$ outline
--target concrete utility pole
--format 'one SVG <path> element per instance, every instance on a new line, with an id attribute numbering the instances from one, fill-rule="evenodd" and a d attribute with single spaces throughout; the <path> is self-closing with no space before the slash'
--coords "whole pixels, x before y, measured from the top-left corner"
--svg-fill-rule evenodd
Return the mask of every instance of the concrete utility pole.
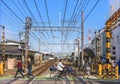
<path id="1" fill-rule="evenodd" d="M 80 39 L 78 37 L 77 41 L 78 45 L 78 69 L 80 69 Z"/>
<path id="2" fill-rule="evenodd" d="M 40 38 L 39 40 L 39 53 L 40 51 Z"/>
<path id="3" fill-rule="evenodd" d="M 94 34 L 95 32 L 95 52 L 96 58 L 97 56 L 97 32 L 95 30 Z M 95 57 L 95 61 L 97 61 L 97 58 L 96 59 Z"/>
<path id="4" fill-rule="evenodd" d="M 81 15 L 82 19 L 81 22 L 82 20 L 81 25 L 81 47 L 82 52 L 81 63 L 83 68 L 84 62 L 84 12 L 83 10 Z"/>
<path id="5" fill-rule="evenodd" d="M 31 18 L 27 17 L 26 18 L 26 22 L 25 29 L 26 27 L 25 38 L 25 59 L 26 63 L 24 64 L 26 64 L 25 69 L 27 68 L 28 54 L 28 47 L 29 35 L 29 31 L 32 25 L 32 21 Z"/>
<path id="6" fill-rule="evenodd" d="M 76 61 L 77 49 L 76 51 L 77 40 L 75 38 L 74 43 L 74 63 Z M 77 65 L 77 64 L 76 63 L 76 65 Z"/>

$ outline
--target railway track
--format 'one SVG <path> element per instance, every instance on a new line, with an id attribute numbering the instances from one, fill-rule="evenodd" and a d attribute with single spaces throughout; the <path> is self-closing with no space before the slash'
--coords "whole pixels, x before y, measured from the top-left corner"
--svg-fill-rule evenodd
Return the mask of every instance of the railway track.
<path id="1" fill-rule="evenodd" d="M 48 69 L 50 66 L 56 62 L 56 60 L 50 60 L 48 61 L 43 65 L 39 67 L 33 71 L 31 72 L 36 76 L 38 76 Z"/>
<path id="2" fill-rule="evenodd" d="M 50 66 L 56 62 L 56 60 L 50 60 L 46 62 L 46 63 L 34 70 L 31 72 L 35 75 L 33 76 L 38 76 L 48 69 Z M 28 79 L 23 79 L 20 77 L 18 77 L 18 78 L 7 81 L 3 81 L 3 83 L 1 80 L 0 84 L 19 84 L 17 83 L 24 84 L 32 84 L 31 81 L 33 81 L 34 77 L 32 77 Z M 27 73 L 24 75 L 27 76 Z"/>

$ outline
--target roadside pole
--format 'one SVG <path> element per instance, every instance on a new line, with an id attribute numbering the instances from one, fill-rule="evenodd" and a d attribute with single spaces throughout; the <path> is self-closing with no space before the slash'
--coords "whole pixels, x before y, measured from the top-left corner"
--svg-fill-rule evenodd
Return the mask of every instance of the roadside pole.
<path id="1" fill-rule="evenodd" d="M 32 25 L 32 21 L 31 18 L 27 17 L 26 18 L 26 22 L 25 26 L 26 30 L 25 35 L 25 69 L 27 69 L 27 65 L 28 57 L 28 49 L 29 37 L 29 30 L 30 30 Z"/>
<path id="2" fill-rule="evenodd" d="M 83 68 L 84 64 L 84 12 L 83 10 L 81 15 L 82 19 L 81 22 L 82 20 L 81 25 L 81 48 L 82 52 L 81 63 Z"/>

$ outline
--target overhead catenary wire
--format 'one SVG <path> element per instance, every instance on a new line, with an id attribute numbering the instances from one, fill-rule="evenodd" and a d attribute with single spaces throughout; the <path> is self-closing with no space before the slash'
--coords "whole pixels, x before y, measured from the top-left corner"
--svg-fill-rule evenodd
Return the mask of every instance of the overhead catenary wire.
<path id="1" fill-rule="evenodd" d="M 39 41 L 39 39 L 34 33 L 30 32 L 30 35 L 37 41 Z"/>
<path id="2" fill-rule="evenodd" d="M 84 21 L 85 22 L 89 16 L 95 8 L 99 2 L 101 0 L 97 0 L 97 1 L 93 7 L 85 18 Z"/>
<path id="3" fill-rule="evenodd" d="M 4 19 L 11 24 L 16 26 L 16 27 L 20 27 L 21 25 L 16 22 L 16 20 L 15 22 L 13 18 L 8 15 L 9 14 L 2 10 L 0 11 L 2 12 L 1 15 L 4 16 Z M 21 28 L 17 28 L 19 29 Z M 12 21 L 12 22 L 11 23 L 11 21 Z M 14 23 L 13 24 L 13 22 L 14 22 Z"/>
<path id="4" fill-rule="evenodd" d="M 43 26 L 44 29 L 45 25 L 41 16 L 41 14 L 39 10 L 37 5 L 36 0 L 34 0 L 34 3 L 37 10 L 38 14 Z M 45 35 L 44 34 L 44 36 L 45 36 Z"/>
<path id="5" fill-rule="evenodd" d="M 44 0 L 44 3 L 45 3 L 45 9 L 46 9 L 47 17 L 48 18 L 48 24 L 49 24 L 49 26 L 51 28 L 51 24 L 50 24 L 50 18 L 49 18 L 48 7 L 47 7 L 47 3 L 46 0 Z M 53 31 L 51 29 L 52 37 L 54 37 Z M 48 34 L 48 33 L 47 33 Z M 49 36 L 49 35 L 48 36 Z M 53 39 L 54 39 L 54 38 Z"/>
<path id="6" fill-rule="evenodd" d="M 88 0 L 86 6 L 85 5 L 84 11 L 85 11 L 90 1 L 91 0 Z"/>
<path id="7" fill-rule="evenodd" d="M 37 10 L 38 14 L 43 26 L 44 28 L 45 25 L 41 16 L 41 14 L 39 10 L 37 5 L 36 0 L 34 0 L 35 6 Z"/>
<path id="8" fill-rule="evenodd" d="M 62 24 L 66 26 L 67 25 L 66 29 L 67 28 L 69 28 L 70 30 L 71 26 L 73 26 L 73 28 L 77 26 L 75 22 L 76 20 L 76 22 L 79 21 L 78 25 L 80 22 L 80 20 L 78 20 L 82 17 L 80 15 L 82 14 L 80 14 L 82 9 L 83 10 L 85 11 L 88 7 L 86 6 L 89 5 L 90 0 L 74 0 L 74 2 L 73 7 L 71 7 L 72 10 L 70 14 L 68 11 L 69 11 L 68 8 L 65 7 L 66 3 L 65 3 L 64 8 L 62 5 L 62 9 L 63 8 L 65 9 L 66 8 L 66 13 L 67 14 L 65 14 L 65 10 L 64 11 L 63 15 L 64 14 L 62 17 L 63 17 L 63 22 Z M 52 29 L 48 30 L 47 30 L 48 34 L 52 34 L 51 33 L 51 31 L 53 31 L 52 23 L 50 21 L 49 11 L 48 8 L 49 10 L 49 3 L 46 11 L 48 10 L 48 14 L 47 17 L 48 22 L 47 24 L 45 23 L 43 21 L 45 17 L 42 17 L 41 14 L 43 14 L 43 12 L 41 12 L 44 10 L 45 12 L 45 9 L 43 6 L 42 8 L 44 8 L 43 10 L 42 9 L 41 11 L 39 6 L 45 5 L 43 4 L 42 4 L 42 1 L 40 4 L 41 4 L 43 5 L 39 5 L 39 3 L 38 5 L 39 0 L 31 0 L 34 1 L 36 5 L 35 6 L 35 7 L 33 5 L 32 8 L 34 7 L 34 8 L 36 7 L 37 11 L 35 10 L 37 12 L 35 13 L 39 15 L 38 17 L 35 17 L 33 10 L 31 8 L 30 4 L 28 2 L 30 1 L 25 0 L 27 3 L 30 9 L 33 14 L 34 18 L 33 19 L 34 22 L 35 21 L 34 19 L 40 19 L 40 22 L 43 24 L 40 24 L 36 21 L 36 23 L 38 23 L 37 25 L 42 25 L 44 30 L 44 28 L 47 29 L 46 27 L 46 25 L 47 25 Z M 22 5 L 21 1 L 24 1 L 22 0 L 13 0 L 15 4 L 12 5 L 15 5 L 16 4 L 16 9 L 11 8 L 12 6 L 10 5 L 6 2 L 3 0 L 17 15 L 18 13 L 14 11 L 17 10 L 15 9 L 21 10 L 19 12 L 21 16 L 18 15 L 21 20 L 24 20 L 20 18 L 23 16 L 29 16 L 32 14 L 27 10 L 26 9 L 25 4 L 24 2 Z M 62 40 L 65 45 L 65 41 L 66 43 L 68 42 L 72 39 L 77 38 L 75 37 L 79 34 L 71 30 L 67 31 L 62 30 L 66 33 L 63 34 L 63 38 L 58 39 L 58 41 L 62 39 Z M 33 32 L 29 32 L 34 36 L 32 37 L 37 38 L 32 34 L 35 34 L 35 35 L 46 42 L 50 40 L 51 41 L 47 35 L 46 31 L 43 30 L 40 30 L 39 37 L 37 34 L 38 33 Z M 86 14 L 85 18 L 87 18 L 87 19 L 84 19 L 85 22 L 88 18 L 92 12 L 90 13 L 89 11 L 93 10 L 91 8 Z M 59 35 L 62 33 L 59 31 L 56 33 L 53 32 L 55 34 L 53 35 L 52 36 Z M 15 26 L 16 25 L 17 25 L 16 23 L 18 22 L 21 23 L 18 21 L 16 21 L 15 24 L 14 24 L 13 20 L 11 20 L 11 24 L 12 22 Z M 70 0 L 68 0 L 68 1 L 67 6 L 69 6 L 69 5 L 69 1 L 70 1 L 70 5 L 71 4 L 71 0 Z M 70 19 L 68 23 L 66 25 L 66 19 Z M 17 19 L 19 18 L 14 15 L 12 15 L 16 18 L 12 18 L 14 19 L 18 18 Z M 36 26 L 36 24 L 35 25 L 33 21 L 33 24 L 34 25 Z M 47 11 L 45 15 L 42 16 L 45 16 L 47 13 Z M 67 0 L 63 0 L 66 2 Z M 96 2 L 93 3 L 93 4 L 94 5 Z M 4 10 L 6 13 L 6 14 L 8 13 Z M 48 35 L 50 36 L 51 39 L 51 36 L 52 35 Z M 54 40 L 52 37 L 52 41 Z M 46 4 L 47 2 L 47 0 L 46 0 Z M 27 12 L 25 13 L 26 10 L 27 11 Z M 13 14 L 12 11 L 11 14 Z M 68 17 L 68 12 L 69 14 L 69 15 Z M 8 18 L 11 19 L 11 18 L 12 17 Z M 43 1 L 43 3 L 44 3 L 44 0 Z M 34 3 L 32 4 L 34 5 Z M 70 7 L 69 7 L 69 9 L 70 9 Z M 24 8 L 25 10 L 24 12 Z M 87 14 L 88 12 L 88 16 Z M 19 25 L 21 24 L 17 24 Z M 79 28 L 81 28 L 80 26 Z M 48 32 L 49 30 L 50 32 Z M 20 5 L 19 3 L 20 2 Z M 82 5 L 79 5 L 80 4 Z M 65 16 L 65 19 L 64 17 Z M 70 28 L 69 27 L 70 25 Z M 57 32 L 57 29 L 56 30 Z M 43 34 L 45 35 L 42 35 Z"/>
<path id="9" fill-rule="evenodd" d="M 25 17 L 28 16 L 24 14 L 19 7 L 14 0 L 12 0 L 13 4 L 17 7 L 21 14 L 22 15 Z M 20 0 L 18 0 L 18 1 L 19 1 Z"/>
<path id="10" fill-rule="evenodd" d="M 33 16 L 32 12 L 29 7 L 27 3 L 26 4 L 26 0 L 24 0 L 24 3 L 31 15 L 33 19 L 33 20 L 37 21 L 36 20 L 34 17 L 34 14 Z"/>
<path id="11" fill-rule="evenodd" d="M 64 26 L 66 13 L 67 8 L 68 0 L 66 0 L 64 12 L 62 25 L 62 29 L 64 29 Z M 63 44 L 65 44 L 63 43 L 62 43 L 64 40 L 63 36 L 64 34 L 64 30 L 62 30 L 62 35 L 61 42 L 62 45 L 61 44 L 61 48 L 62 46 L 63 45 L 63 47 L 65 46 Z"/>
<path id="12" fill-rule="evenodd" d="M 21 22 L 21 23 L 25 24 L 24 23 L 20 17 L 7 5 L 3 0 L 1 0 L 2 3 L 14 14 Z"/>
<path id="13" fill-rule="evenodd" d="M 34 0 L 34 3 L 37 10 L 38 14 L 43 26 L 44 29 L 45 27 L 45 25 L 41 16 L 40 12 L 38 8 L 38 6 L 36 2 L 36 0 Z M 51 26 L 49 16 L 47 6 L 47 2 L 45 0 L 45 5 L 47 14 L 49 26 Z M 49 33 L 46 33 L 49 38 L 50 38 L 48 34 Z M 53 36 L 53 31 L 52 34 Z M 46 32 L 47 32 L 47 31 L 46 30 Z"/>
<path id="14" fill-rule="evenodd" d="M 71 16 L 70 22 L 68 23 L 68 27 L 69 27 L 72 21 L 73 16 L 74 16 L 76 9 L 78 5 L 78 2 L 80 7 L 80 3 L 81 5 L 82 0 L 81 1 L 79 4 L 79 0 L 77 0 L 77 1 L 73 10 L 73 12 Z M 67 41 L 67 37 L 69 33 L 68 31 L 66 34 L 66 37 L 65 37 Z"/>
<path id="15" fill-rule="evenodd" d="M 24 9 L 20 1 L 18 0 L 17 0 L 21 9 L 22 9 L 26 16 L 28 16 L 27 11 L 26 13 L 25 7 Z M 42 36 L 41 39 L 43 39 Z M 31 33 L 34 34 L 33 32 Z M 36 35 L 34 35 L 34 36 L 35 36 Z M 44 35 L 43 34 L 43 36 L 44 36 Z M 38 38 L 38 37 L 37 36 L 37 38 Z"/>
<path id="16" fill-rule="evenodd" d="M 20 20 L 20 16 L 19 18 L 16 13 L 3 1 L 1 0 L 6 7 L 19 19 L 22 23 L 24 23 L 21 18 Z M 35 36 L 35 35 L 34 34 L 34 36 Z"/>
<path id="17" fill-rule="evenodd" d="M 87 0 L 85 5 L 81 10 L 81 11 L 84 10 L 85 11 L 90 1 L 91 0 Z M 80 17 L 78 17 L 78 22 L 80 19 Z M 78 16 L 80 13 L 79 11 L 79 13 Z"/>
<path id="18" fill-rule="evenodd" d="M 44 0 L 45 4 L 46 11 L 47 15 L 48 21 L 49 26 L 51 27 L 50 20 L 48 12 L 48 9 L 46 0 Z"/>
<path id="19" fill-rule="evenodd" d="M 71 20 L 75 21 L 76 20 L 76 22 L 78 17 L 76 18 L 77 17 L 75 16 L 79 16 L 84 5 L 85 6 L 84 2 L 85 3 L 87 1 L 83 0 L 85 1 L 81 0 L 79 3 L 79 5 L 77 7 L 76 11 L 72 17 Z M 65 39 L 71 39 L 73 34 L 73 30 L 68 38 Z M 76 25 L 72 24 L 71 24 L 72 27 Z"/>
<path id="20" fill-rule="evenodd" d="M 84 21 L 85 23 L 86 20 L 95 8 L 99 2 L 101 0 L 98 0 L 93 7 L 85 18 Z M 89 3 L 89 2 L 88 1 L 88 3 Z M 87 5 L 88 5 L 88 4 L 87 3 Z"/>
<path id="21" fill-rule="evenodd" d="M 30 13 L 34 21 L 35 19 L 36 22 L 36 19 L 34 17 L 34 16 L 31 11 L 25 0 L 24 1 L 25 5 Z M 44 34 L 44 33 L 41 34 L 44 36 L 47 40 L 47 38 Z M 39 26 L 39 24 L 37 22 L 36 24 Z"/>
<path id="22" fill-rule="evenodd" d="M 80 3 L 78 9 L 77 7 L 77 11 L 74 16 L 72 20 L 76 20 L 79 21 L 77 19 L 82 16 L 79 15 L 81 15 L 81 11 L 82 11 L 84 6 L 86 6 L 85 2 L 86 4 L 86 0 L 85 0 Z M 74 25 L 73 23 L 72 25 Z"/>
<path id="23" fill-rule="evenodd" d="M 62 26 L 63 28 L 64 26 L 66 13 L 67 8 L 68 0 L 66 0 L 65 6 L 63 19 Z"/>
<path id="24" fill-rule="evenodd" d="M 22 9 L 24 13 L 22 13 L 22 11 L 21 12 L 22 14 L 24 14 L 25 17 L 28 16 L 28 15 L 25 9 L 23 7 L 21 3 L 19 0 L 17 0 L 19 4 L 19 6 L 16 4 L 16 6 L 20 10 Z M 15 2 L 13 2 L 14 4 Z M 33 32 L 32 34 L 34 34 Z M 19 7 L 20 6 L 20 8 Z M 20 8 L 22 8 L 20 9 Z M 13 0 L 14 1 L 14 0 Z M 24 13 L 25 13 L 25 14 Z M 35 35 L 34 35 L 35 36 Z"/>
<path id="25" fill-rule="evenodd" d="M 31 11 L 25 0 L 24 1 L 24 2 L 28 10 L 35 21 L 37 20 L 35 19 L 34 16 Z M 42 31 L 42 35 L 46 38 L 47 41 L 49 38 L 47 40 L 47 38 Z M 36 24 L 39 26 L 39 24 L 37 22 Z M 47 35 L 49 37 L 48 32 Z"/>
<path id="26" fill-rule="evenodd" d="M 70 18 L 70 21 L 73 21 L 73 19 L 75 15 L 77 12 L 75 12 L 79 10 L 77 9 L 80 8 L 82 1 L 82 0 L 79 2 L 79 0 L 77 0 L 77 1 L 74 8 L 73 12 Z M 69 26 L 71 22 L 70 23 L 69 21 L 68 26 Z M 79 4 L 78 5 L 78 3 L 79 3 Z"/>
<path id="27" fill-rule="evenodd" d="M 25 15 L 29 16 L 28 15 L 24 7 L 21 3 L 20 0 L 16 0 L 18 3 L 20 7 L 23 11 L 25 14 Z"/>

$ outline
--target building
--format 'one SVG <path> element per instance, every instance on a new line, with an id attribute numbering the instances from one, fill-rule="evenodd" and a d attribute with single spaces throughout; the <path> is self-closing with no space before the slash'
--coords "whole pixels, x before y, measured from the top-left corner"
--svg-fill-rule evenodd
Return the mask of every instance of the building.
<path id="1" fill-rule="evenodd" d="M 11 61 L 14 62 L 10 64 L 14 64 L 12 66 L 12 70 L 14 67 L 17 59 L 21 59 L 24 63 L 25 57 L 25 43 L 21 42 L 14 41 L 10 40 L 6 40 L 8 41 L 4 41 L 5 51 L 4 55 L 5 53 L 5 61 L 4 59 L 5 64 L 5 68 L 8 69 L 9 69 L 9 65 Z M 36 51 L 30 50 L 30 47 L 28 50 L 28 57 L 31 57 L 29 58 L 34 59 L 34 54 L 35 56 Z M 1 57 L 0 61 L 2 61 L 3 52 L 2 47 L 2 42 L 0 42 L 0 59 Z M 32 60 L 33 62 L 34 64 L 34 60 Z"/>
<path id="2" fill-rule="evenodd" d="M 120 60 L 120 24 L 118 27 L 117 25 L 117 29 L 116 27 L 112 32 L 111 46 L 111 58 L 112 56 L 117 58 L 116 59 L 116 60 Z M 110 15 L 109 13 L 110 17 L 117 11 L 118 11 L 118 8 L 120 11 L 120 0 L 109 0 L 110 4 L 109 2 L 110 6 Z M 118 20 L 119 24 L 120 22 L 120 17 Z"/>

